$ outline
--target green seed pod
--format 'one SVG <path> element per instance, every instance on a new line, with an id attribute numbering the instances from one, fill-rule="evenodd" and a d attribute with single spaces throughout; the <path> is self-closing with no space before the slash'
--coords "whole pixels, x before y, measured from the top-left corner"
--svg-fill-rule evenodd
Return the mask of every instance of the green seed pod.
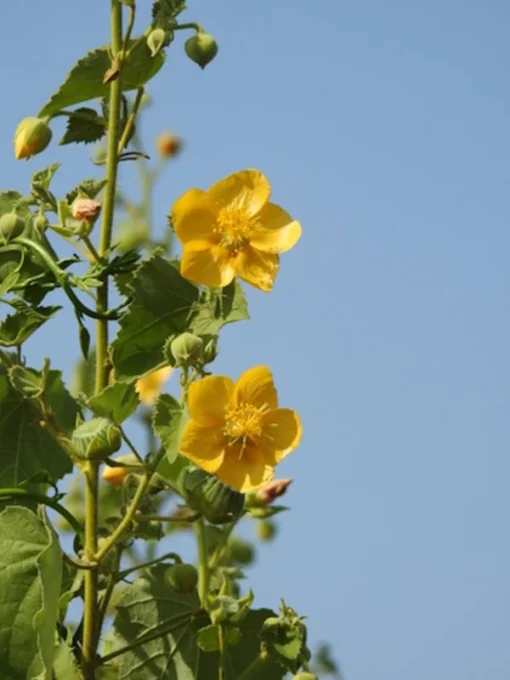
<path id="1" fill-rule="evenodd" d="M 231 560 L 245 566 L 249 565 L 253 562 L 255 555 L 255 551 L 252 545 L 248 542 L 236 537 L 232 537 L 228 542 L 227 553 Z"/>
<path id="2" fill-rule="evenodd" d="M 196 589 L 198 581 L 198 573 L 194 565 L 181 563 L 183 564 L 175 564 L 168 569 L 165 575 L 166 578 L 171 587 L 180 594 L 190 594 Z"/>
<path id="3" fill-rule="evenodd" d="M 165 44 L 166 39 L 166 35 L 165 31 L 161 28 L 154 28 L 150 33 L 147 38 L 147 45 L 151 53 L 151 56 L 154 57 L 158 54 Z"/>
<path id="4" fill-rule="evenodd" d="M 10 212 L 0 216 L 0 243 L 4 245 L 21 234 L 25 227 L 25 221 L 14 212 Z"/>
<path id="5" fill-rule="evenodd" d="M 190 366 L 201 362 L 203 358 L 204 343 L 201 338 L 189 332 L 185 332 L 173 339 L 170 344 L 170 351 L 174 361 L 174 366 Z"/>
<path id="6" fill-rule="evenodd" d="M 20 122 L 16 128 L 14 140 L 15 156 L 17 160 L 30 157 L 43 151 L 48 145 L 52 137 L 52 131 L 44 120 L 34 117 L 27 117 Z"/>
<path id="7" fill-rule="evenodd" d="M 198 468 L 188 468 L 184 475 L 183 487 L 188 505 L 191 509 L 201 513 L 211 524 L 221 524 L 231 522 L 240 516 L 244 507 L 244 495 L 224 484 L 216 477 Z"/>
<path id="8" fill-rule="evenodd" d="M 72 434 L 72 442 L 77 454 L 81 459 L 100 460 L 105 460 L 119 449 L 121 444 L 121 434 L 119 429 L 106 418 L 93 418 L 78 426 Z"/>
<path id="9" fill-rule="evenodd" d="M 277 526 L 274 522 L 267 520 L 263 520 L 256 523 L 256 532 L 259 539 L 264 542 L 270 542 L 275 536 L 277 532 Z"/>
<path id="10" fill-rule="evenodd" d="M 185 43 L 185 51 L 187 55 L 191 60 L 199 65 L 202 69 L 214 59 L 218 51 L 218 45 L 214 38 L 210 35 L 202 32 L 201 31 L 188 39 Z"/>

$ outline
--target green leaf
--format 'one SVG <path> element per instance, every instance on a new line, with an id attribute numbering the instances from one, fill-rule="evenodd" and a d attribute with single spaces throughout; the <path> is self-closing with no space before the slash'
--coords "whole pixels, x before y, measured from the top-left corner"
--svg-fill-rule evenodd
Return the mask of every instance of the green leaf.
<path id="1" fill-rule="evenodd" d="M 249 319 L 247 304 L 243 289 L 237 281 L 233 281 L 230 285 L 222 289 L 207 290 L 203 293 L 198 307 L 198 311 L 192 322 L 190 331 L 198 335 L 216 335 L 223 326 L 229 323 Z"/>
<path id="2" fill-rule="evenodd" d="M 97 49 L 88 53 L 76 63 L 59 89 L 40 111 L 39 117 L 53 116 L 62 109 L 94 99 L 106 97 L 109 92 L 109 85 L 103 82 L 106 71 L 112 67 L 107 47 Z M 149 81 L 161 68 L 164 62 L 164 53 L 160 52 L 156 57 L 152 58 L 143 36 L 141 40 L 131 40 L 130 48 L 122 70 L 122 91 L 127 91 L 139 88 Z"/>
<path id="3" fill-rule="evenodd" d="M 2 444 L 2 454 L 0 458 L 0 486 L 15 486 L 45 470 L 48 472 L 54 482 L 72 470 L 72 463 L 65 451 L 59 443 L 48 431 L 43 420 L 43 415 L 35 401 L 24 397 L 11 385 L 6 368 L 2 365 L 0 369 L 0 440 Z M 77 404 L 64 388 L 59 371 L 50 370 L 48 375 L 44 392 L 44 401 L 54 423 L 64 434 L 69 435 L 72 431 L 78 410 Z M 34 380 L 42 375 L 34 370 Z"/>
<path id="4" fill-rule="evenodd" d="M 29 215 L 30 213 L 28 206 L 23 201 L 22 195 L 16 191 L 8 191 L 6 192 L 0 192 L 0 216 L 11 211 L 15 210 L 20 216 L 25 217 Z"/>
<path id="5" fill-rule="evenodd" d="M 183 484 L 185 471 L 192 465 L 191 461 L 183 456 L 178 454 L 171 463 L 167 457 L 163 458 L 158 467 L 158 473 L 171 488 L 181 495 L 185 494 Z"/>
<path id="6" fill-rule="evenodd" d="M 53 666 L 54 680 L 83 680 L 83 676 L 79 668 L 75 657 L 69 645 L 65 643 L 62 643 L 55 647 L 55 652 L 53 662 Z"/>
<path id="7" fill-rule="evenodd" d="M 0 665 L 4 677 L 13 680 L 25 680 L 30 677 L 39 680 L 51 680 L 55 630 L 58 613 L 58 599 L 60 591 L 62 556 L 56 535 L 47 523 L 27 508 L 17 507 L 8 507 L 0 515 L 0 589 L 2 596 L 0 606 Z"/>
<path id="8" fill-rule="evenodd" d="M 198 300 L 198 289 L 182 277 L 175 267 L 167 260 L 159 256 L 155 256 L 140 265 L 130 285 L 133 301 L 120 319 L 120 331 L 113 344 L 113 362 L 117 381 L 127 381 L 135 379 L 155 369 L 164 362 L 163 347 L 168 337 L 186 331 Z"/>
<path id="9" fill-rule="evenodd" d="M 139 400 L 134 383 L 122 383 L 116 382 L 112 385 L 107 387 L 100 393 L 89 400 L 89 406 L 96 415 L 103 416 L 109 418 L 114 422 L 119 425 L 134 413 L 139 404 Z"/>
<path id="10" fill-rule="evenodd" d="M 94 200 L 97 196 L 107 184 L 107 180 L 104 179 L 98 180 L 92 178 L 83 181 L 77 186 L 70 190 L 66 195 L 67 202 L 70 204 L 75 200 L 80 190 L 90 198 Z"/>
<path id="11" fill-rule="evenodd" d="M 86 144 L 95 142 L 101 139 L 106 133 L 106 121 L 93 109 L 86 107 L 79 107 L 72 115 L 68 117 L 66 131 L 58 144 L 63 145 L 74 143 L 84 143 Z"/>
<path id="12" fill-rule="evenodd" d="M 32 174 L 31 181 L 32 189 L 32 193 L 34 193 L 33 186 L 40 187 L 47 191 L 50 187 L 51 182 L 56 172 L 60 168 L 61 163 L 57 162 L 43 169 Z"/>
<path id="13" fill-rule="evenodd" d="M 158 399 L 155 406 L 152 419 L 152 423 L 155 434 L 161 438 L 162 445 L 165 449 L 167 458 L 170 463 L 174 462 L 178 454 L 178 449 L 182 432 L 188 418 L 187 414 L 180 404 L 171 396 L 167 394 L 161 394 Z"/>
<path id="14" fill-rule="evenodd" d="M 24 342 L 47 321 L 53 317 L 61 308 L 60 306 L 44 307 L 32 307 L 21 300 L 17 300 L 9 303 L 18 310 L 15 313 L 7 316 L 0 324 L 0 346 L 19 346 Z"/>
<path id="15" fill-rule="evenodd" d="M 153 21 L 153 28 L 160 27 L 166 30 L 171 30 L 175 25 L 175 19 L 186 7 L 184 0 L 156 0 L 153 5 L 152 11 Z"/>
<path id="16" fill-rule="evenodd" d="M 218 626 L 211 625 L 200 629 L 197 635 L 197 643 L 201 650 L 205 652 L 211 652 L 218 651 L 220 647 Z M 238 643 L 241 638 L 241 633 L 239 628 L 227 626 L 224 629 L 225 642 L 228 646 L 232 646 Z"/>

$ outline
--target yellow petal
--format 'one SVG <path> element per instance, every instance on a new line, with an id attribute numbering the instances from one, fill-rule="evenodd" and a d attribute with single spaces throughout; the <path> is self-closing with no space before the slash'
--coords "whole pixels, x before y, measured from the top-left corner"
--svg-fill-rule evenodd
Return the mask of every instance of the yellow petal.
<path id="1" fill-rule="evenodd" d="M 241 375 L 236 383 L 233 395 L 233 402 L 238 405 L 243 404 L 250 404 L 260 409 L 277 409 L 278 405 L 278 401 L 277 392 L 274 386 L 272 373 L 268 367 L 262 365 L 250 368 Z"/>
<path id="2" fill-rule="evenodd" d="M 259 250 L 269 253 L 282 253 L 291 249 L 299 239 L 301 235 L 301 228 L 300 223 L 292 219 L 288 213 L 278 206 L 268 202 L 257 215 L 256 224 L 253 229 L 253 233 L 250 239 L 250 244 Z"/>
<path id="3" fill-rule="evenodd" d="M 179 449 L 180 453 L 204 470 L 210 473 L 215 473 L 221 465 L 223 461 L 225 450 L 225 445 L 223 435 L 221 429 L 215 428 L 205 428 L 193 421 L 188 421 L 184 428 L 181 438 Z"/>
<path id="4" fill-rule="evenodd" d="M 209 188 L 208 193 L 210 197 L 216 204 L 218 208 L 223 208 L 229 206 L 243 209 L 249 217 L 253 216 L 258 213 L 269 199 L 271 192 L 271 188 L 269 182 L 263 174 L 256 170 L 248 169 L 231 175 L 214 184 Z"/>
<path id="5" fill-rule="evenodd" d="M 225 419 L 225 411 L 230 403 L 234 388 L 234 383 L 229 377 L 212 375 L 201 379 L 191 384 L 188 393 L 188 409 L 191 419 L 203 427 L 222 427 Z"/>
<path id="6" fill-rule="evenodd" d="M 274 477 L 274 468 L 266 464 L 264 456 L 259 452 L 252 450 L 246 450 L 240 455 L 238 446 L 234 446 L 227 449 L 221 465 L 217 469 L 215 474 L 226 484 L 240 492 L 245 493 L 256 489 L 264 485 Z"/>
<path id="7" fill-rule="evenodd" d="M 191 189 L 177 199 L 172 208 L 171 215 L 172 222 L 177 236 L 183 244 L 195 240 L 204 240 L 213 242 L 215 241 L 213 230 L 216 224 L 217 209 L 206 192 L 198 189 Z"/>
<path id="8" fill-rule="evenodd" d="M 277 254 L 262 252 L 248 246 L 243 248 L 232 262 L 236 273 L 241 278 L 248 283 L 268 293 L 272 288 L 279 269 L 279 258 Z"/>
<path id="9" fill-rule="evenodd" d="M 235 275 L 228 252 L 219 246 L 215 246 L 206 241 L 194 241 L 185 243 L 181 261 L 181 275 L 185 278 L 200 284 L 213 287 L 224 287 L 231 283 Z"/>
<path id="10" fill-rule="evenodd" d="M 139 396 L 140 402 L 148 406 L 152 406 L 161 391 L 163 385 L 170 377 L 173 369 L 169 366 L 164 367 L 152 372 L 138 380 L 136 384 L 136 390 Z"/>
<path id="11" fill-rule="evenodd" d="M 275 465 L 278 463 L 298 446 L 302 437 L 302 425 L 299 415 L 294 411 L 290 409 L 277 409 L 264 414 L 261 421 L 262 429 L 262 435 L 258 445 L 261 451 L 268 457 L 268 461 Z M 271 462 L 271 455 L 275 458 Z"/>

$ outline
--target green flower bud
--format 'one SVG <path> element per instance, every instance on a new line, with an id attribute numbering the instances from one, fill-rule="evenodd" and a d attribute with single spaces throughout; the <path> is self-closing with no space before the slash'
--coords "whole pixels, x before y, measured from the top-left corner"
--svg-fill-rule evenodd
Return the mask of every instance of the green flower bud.
<path id="1" fill-rule="evenodd" d="M 232 537 L 229 541 L 227 549 L 227 554 L 231 560 L 242 565 L 249 565 L 254 561 L 255 553 L 253 546 L 248 542 L 236 537 Z"/>
<path id="2" fill-rule="evenodd" d="M 0 243 L 5 244 L 20 235 L 23 231 L 25 227 L 25 221 L 14 212 L 10 212 L 0 216 Z"/>
<path id="3" fill-rule="evenodd" d="M 268 520 L 258 521 L 256 527 L 256 532 L 259 539 L 264 542 L 270 542 L 275 536 L 277 532 L 277 527 L 275 523 Z"/>
<path id="4" fill-rule="evenodd" d="M 219 352 L 217 342 L 217 336 L 213 336 L 208 339 L 205 344 L 203 356 L 203 360 L 204 364 L 208 364 L 214 361 L 217 356 Z"/>
<path id="5" fill-rule="evenodd" d="M 44 214 L 40 213 L 34 219 L 33 223 L 36 229 L 41 233 L 43 233 L 46 229 L 48 227 L 49 223 L 47 219 Z"/>
<path id="6" fill-rule="evenodd" d="M 189 38 L 185 43 L 185 51 L 187 55 L 191 60 L 199 65 L 202 69 L 214 59 L 218 51 L 218 45 L 214 38 L 211 35 L 201 32 Z"/>
<path id="7" fill-rule="evenodd" d="M 204 344 L 201 338 L 191 333 L 185 332 L 173 339 L 170 344 L 170 351 L 173 358 L 175 366 L 188 366 L 202 362 L 203 356 Z"/>
<path id="8" fill-rule="evenodd" d="M 120 448 L 121 442 L 121 434 L 119 428 L 114 425 L 106 418 L 94 418 L 84 422 L 75 429 L 72 435 L 72 442 L 77 454 L 81 459 L 104 460 L 113 454 Z"/>
<path id="9" fill-rule="evenodd" d="M 162 28 L 154 28 L 150 33 L 147 38 L 147 45 L 151 53 L 152 58 L 153 56 L 154 58 L 163 47 L 167 38 L 166 33 Z"/>
<path id="10" fill-rule="evenodd" d="M 181 594 L 190 594 L 196 589 L 198 581 L 198 573 L 196 569 L 192 564 L 175 564 L 168 569 L 165 575 L 168 582 L 174 590 Z"/>
<path id="11" fill-rule="evenodd" d="M 184 475 L 183 487 L 188 505 L 191 509 L 201 513 L 210 523 L 215 524 L 228 523 L 240 517 L 244 506 L 244 495 L 224 484 L 216 477 L 200 469 L 188 468 Z"/>
<path id="12" fill-rule="evenodd" d="M 306 671 L 302 671 L 295 675 L 294 675 L 292 680 L 318 680 L 318 677 L 313 673 Z"/>
<path id="13" fill-rule="evenodd" d="M 18 160 L 24 158 L 28 158 L 43 151 L 48 145 L 52 137 L 52 131 L 44 120 L 34 117 L 27 117 L 20 122 L 16 128 L 14 141 L 15 153 L 15 158 Z"/>

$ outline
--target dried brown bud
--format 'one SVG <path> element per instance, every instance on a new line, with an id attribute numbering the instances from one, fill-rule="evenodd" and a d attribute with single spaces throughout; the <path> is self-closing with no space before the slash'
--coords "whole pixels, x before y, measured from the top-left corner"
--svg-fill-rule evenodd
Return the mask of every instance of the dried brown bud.
<path id="1" fill-rule="evenodd" d="M 85 220 L 92 222 L 96 219 L 101 209 L 101 203 L 88 198 L 77 198 L 72 205 L 72 212 L 73 218 L 80 221 Z"/>
<path id="2" fill-rule="evenodd" d="M 287 489 L 293 481 L 292 478 L 284 478 L 282 479 L 276 479 L 269 482 L 255 492 L 255 500 L 257 505 L 267 505 L 271 503 L 276 499 L 284 495 Z"/>

